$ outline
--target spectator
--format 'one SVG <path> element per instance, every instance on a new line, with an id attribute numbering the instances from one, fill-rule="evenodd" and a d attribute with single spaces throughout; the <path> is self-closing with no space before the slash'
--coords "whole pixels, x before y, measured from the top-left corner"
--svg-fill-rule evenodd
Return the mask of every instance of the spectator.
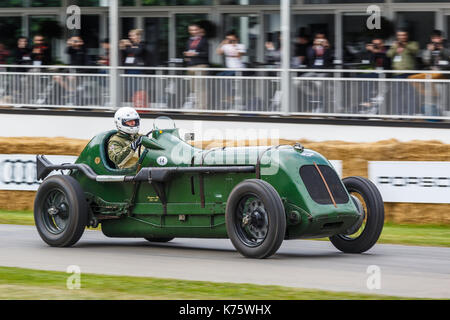
<path id="1" fill-rule="evenodd" d="M 74 76 L 53 76 L 53 80 L 60 86 L 61 90 L 66 96 L 68 103 L 73 104 L 80 104 L 80 98 L 82 90 L 81 86 L 82 82 L 82 78 Z M 85 49 L 83 39 L 79 36 L 71 36 L 67 41 L 66 54 L 70 55 L 69 56 L 69 65 L 74 66 L 84 66 L 88 64 L 88 58 L 87 53 Z M 87 71 L 80 69 L 70 69 L 70 73 L 82 73 Z"/>
<path id="2" fill-rule="evenodd" d="M 30 47 L 29 48 L 28 39 L 25 37 L 20 37 L 17 42 L 17 47 L 15 51 L 15 62 L 13 62 L 17 65 L 29 65 L 33 62 L 31 57 L 32 51 Z"/>
<path id="3" fill-rule="evenodd" d="M 450 54 L 450 50 L 444 47 L 444 39 L 440 30 L 434 30 L 431 36 L 431 41 L 427 46 L 422 55 L 422 60 L 424 64 L 428 69 L 437 71 L 444 70 L 449 68 Z M 412 85 L 423 98 L 424 104 L 421 108 L 421 113 L 430 116 L 438 116 L 441 114 L 442 102 L 439 92 L 444 92 L 441 83 L 425 83 L 421 81 L 416 81 Z M 429 79 L 434 80 L 443 79 L 446 77 L 441 73 L 435 72 L 437 73 L 426 73 L 416 74 L 409 77 L 411 79 Z"/>
<path id="4" fill-rule="evenodd" d="M 333 59 L 331 50 L 329 42 L 326 37 L 324 33 L 317 33 L 314 38 L 313 45 L 307 49 L 307 59 L 309 68 L 326 69 L 331 67 Z"/>
<path id="5" fill-rule="evenodd" d="M 370 61 L 372 68 L 379 70 L 389 70 L 391 67 L 391 59 L 387 55 L 387 48 L 384 43 L 383 39 L 379 38 L 374 38 L 366 47 L 368 60 Z"/>
<path id="6" fill-rule="evenodd" d="M 36 35 L 33 40 L 32 52 L 31 56 L 33 63 L 34 66 L 49 65 L 50 65 L 51 61 L 51 49 L 49 45 L 45 42 L 45 38 L 41 35 Z"/>
<path id="7" fill-rule="evenodd" d="M 431 36 L 431 42 L 427 45 L 427 49 L 423 52 L 422 56 L 422 60 L 425 66 L 427 66 L 431 70 L 441 70 L 449 68 L 450 54 L 450 50 L 444 47 L 444 39 L 440 30 L 434 30 Z"/>
<path id="8" fill-rule="evenodd" d="M 107 38 L 102 41 L 101 45 L 103 52 L 103 54 L 98 57 L 97 64 L 100 66 L 109 66 L 110 64 L 110 45 L 109 38 Z"/>
<path id="9" fill-rule="evenodd" d="M 334 85 L 329 81 L 315 81 L 308 80 L 296 82 L 305 98 L 306 104 L 300 111 L 305 112 L 323 113 L 326 112 L 332 113 L 336 110 L 331 109 L 334 105 Z M 307 50 L 307 57 L 308 67 L 312 69 L 322 69 L 331 68 L 333 59 L 331 47 L 324 33 L 319 32 L 315 35 L 313 43 Z M 304 77 L 327 77 L 329 73 L 321 72 L 307 72 L 301 76 Z"/>
<path id="10" fill-rule="evenodd" d="M 219 74 L 219 75 L 224 76 L 233 76 L 236 74 L 235 69 L 240 69 L 245 68 L 242 58 L 246 51 L 245 45 L 239 43 L 239 39 L 235 32 L 233 30 L 227 34 L 225 39 L 221 43 L 215 52 L 219 55 L 224 55 L 226 67 L 230 69 L 230 71 L 226 71 Z"/>
<path id="11" fill-rule="evenodd" d="M 67 41 L 67 45 L 66 52 L 70 57 L 70 62 L 68 63 L 72 66 L 84 66 L 88 64 L 88 58 L 83 39 L 79 36 L 73 36 Z"/>
<path id="12" fill-rule="evenodd" d="M 357 84 L 360 88 L 360 95 L 361 99 L 358 110 L 354 110 L 359 113 L 371 114 L 375 114 L 379 113 L 381 107 L 385 101 L 387 92 L 385 86 L 377 82 L 367 81 L 369 82 L 362 82 Z M 378 70 L 391 70 L 391 61 L 387 54 L 388 50 L 384 44 L 383 38 L 374 38 L 370 43 L 366 45 L 366 53 L 364 54 L 364 58 L 369 61 L 371 68 Z M 379 73 L 364 73 L 358 76 L 362 78 L 379 79 Z"/>
<path id="13" fill-rule="evenodd" d="M 143 40 L 143 29 L 134 29 L 129 32 L 129 38 L 120 41 L 119 43 L 124 66 L 136 68 L 139 67 L 145 67 L 147 63 L 147 51 L 145 42 Z M 145 102 L 139 103 L 139 107 L 147 107 L 146 101 L 147 99 L 146 94 L 143 90 L 144 86 L 144 79 L 137 77 L 129 77 L 125 79 L 127 83 L 126 85 L 125 96 L 126 101 L 134 103 L 135 108 L 137 105 L 136 101 L 139 99 Z M 134 75 L 139 75 L 143 74 L 143 71 L 139 69 L 127 69 L 124 73 Z"/>
<path id="14" fill-rule="evenodd" d="M 194 23 L 187 28 L 190 35 L 184 54 L 185 63 L 190 68 L 209 68 L 209 44 L 207 39 L 205 36 L 205 31 L 198 24 Z M 207 98 L 206 83 L 203 79 L 194 78 L 192 82 L 191 89 L 195 96 L 195 104 L 198 109 L 206 109 Z M 187 73 L 192 76 L 199 76 L 208 74 L 205 70 L 199 71 L 191 69 Z M 191 96 L 191 102 L 193 100 Z"/>
<path id="15" fill-rule="evenodd" d="M 120 47 L 122 54 L 124 66 L 134 67 L 145 66 L 147 59 L 147 52 L 145 43 L 142 39 L 143 31 L 142 29 L 134 29 L 129 32 L 129 39 L 125 39 L 120 41 Z M 127 70 L 133 72 L 126 72 L 132 74 L 139 74 L 143 73 L 139 70 Z"/>
<path id="16" fill-rule="evenodd" d="M 409 36 L 408 32 L 404 30 L 397 31 L 397 40 L 387 53 L 387 56 L 392 59 L 393 70 L 416 70 L 416 57 L 419 51 L 419 44 L 414 41 L 409 41 Z M 406 79 L 407 75 L 398 75 Z"/>
<path id="17" fill-rule="evenodd" d="M 281 33 L 279 32 L 275 32 L 277 33 L 271 34 L 272 39 L 269 39 L 265 44 L 266 51 L 265 56 L 265 60 L 268 65 L 272 65 L 278 67 L 280 66 L 281 62 Z M 274 42 L 278 40 L 278 43 Z M 273 39 L 274 37 L 276 40 Z"/>
<path id="18" fill-rule="evenodd" d="M 404 30 L 399 30 L 397 33 L 397 40 L 387 53 L 387 56 L 392 59 L 393 70 L 416 70 L 416 57 L 419 51 L 419 44 L 414 41 L 410 41 L 408 32 Z M 393 98 L 392 113 L 402 115 L 414 115 L 417 111 L 417 107 L 413 102 L 417 101 L 415 98 L 415 93 L 408 82 L 396 82 L 392 89 L 392 94 Z M 405 73 L 399 73 L 394 75 L 394 78 L 403 79 L 409 78 L 411 74 Z"/>
<path id="19" fill-rule="evenodd" d="M 204 37 L 205 32 L 201 27 L 196 24 L 191 24 L 189 28 L 190 39 L 188 41 L 186 50 L 184 53 L 186 65 L 191 68 L 207 68 L 209 65 L 209 45 L 208 40 Z"/>

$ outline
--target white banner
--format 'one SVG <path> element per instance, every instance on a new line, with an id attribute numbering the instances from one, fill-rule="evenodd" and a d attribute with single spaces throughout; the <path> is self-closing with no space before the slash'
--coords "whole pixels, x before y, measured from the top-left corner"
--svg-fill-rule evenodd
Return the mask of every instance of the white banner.
<path id="1" fill-rule="evenodd" d="M 380 191 L 385 202 L 412 203 L 425 203 L 450 204 L 450 162 L 369 162 L 369 179 L 376 184 Z"/>
<path id="2" fill-rule="evenodd" d="M 22 155 L 19 154 L 15 155 L 0 155 L 0 190 L 36 191 L 39 187 L 40 183 L 37 179 L 36 166 L 36 155 Z M 77 159 L 77 157 L 71 156 L 46 156 L 53 164 L 74 163 Z"/>

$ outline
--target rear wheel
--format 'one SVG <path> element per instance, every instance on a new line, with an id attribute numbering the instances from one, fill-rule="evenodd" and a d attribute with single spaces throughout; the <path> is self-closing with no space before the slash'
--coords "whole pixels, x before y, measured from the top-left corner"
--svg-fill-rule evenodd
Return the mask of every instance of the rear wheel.
<path id="1" fill-rule="evenodd" d="M 361 177 L 351 177 L 343 180 L 345 186 L 352 197 L 355 205 L 362 214 L 361 219 L 345 234 L 336 235 L 330 238 L 330 240 L 336 248 L 345 253 L 362 253 L 367 251 L 375 245 L 379 238 L 382 232 L 384 224 L 384 205 L 382 197 L 376 186 L 370 181 Z"/>
<path id="2" fill-rule="evenodd" d="M 79 240 L 83 234 L 88 222 L 88 205 L 83 191 L 80 185 L 73 177 L 58 175 L 47 178 L 41 185 L 37 193 L 34 206 L 34 213 L 35 223 L 39 234 L 44 241 L 51 246 L 58 247 L 69 247 L 75 245 Z"/>
<path id="3" fill-rule="evenodd" d="M 286 219 L 284 207 L 281 198 L 275 189 L 267 182 L 260 180 L 247 180 L 238 185 L 231 193 L 228 200 L 226 211 L 226 223 L 228 235 L 234 246 L 245 257 L 261 259 L 272 256 L 280 247 L 284 239 L 286 230 Z"/>
<path id="4" fill-rule="evenodd" d="M 145 238 L 145 240 L 146 240 L 153 243 L 166 243 L 171 241 L 175 238 Z"/>

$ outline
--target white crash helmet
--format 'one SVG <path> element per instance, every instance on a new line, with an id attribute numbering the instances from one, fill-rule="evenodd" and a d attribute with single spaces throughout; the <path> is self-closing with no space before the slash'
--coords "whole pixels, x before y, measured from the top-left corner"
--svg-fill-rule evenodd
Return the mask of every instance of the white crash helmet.
<path id="1" fill-rule="evenodd" d="M 127 134 L 134 135 L 138 134 L 140 129 L 140 117 L 136 110 L 133 108 L 127 107 L 123 107 L 125 108 L 121 108 L 116 112 L 115 117 L 115 121 L 117 128 L 119 131 Z M 136 121 L 136 125 L 133 127 L 126 125 L 126 122 L 132 121 L 132 120 Z"/>

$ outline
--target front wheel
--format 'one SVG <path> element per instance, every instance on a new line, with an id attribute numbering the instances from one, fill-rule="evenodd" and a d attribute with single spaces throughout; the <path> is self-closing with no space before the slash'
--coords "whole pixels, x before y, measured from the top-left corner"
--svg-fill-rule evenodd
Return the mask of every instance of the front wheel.
<path id="1" fill-rule="evenodd" d="M 286 231 L 286 217 L 284 207 L 281 198 L 275 189 L 268 183 L 264 181 L 251 179 L 243 182 L 234 188 L 229 197 L 226 209 L 226 224 L 228 235 L 234 246 L 244 257 L 262 259 L 272 256 L 280 247 L 284 239 Z"/>
<path id="2" fill-rule="evenodd" d="M 79 183 L 73 177 L 60 175 L 56 175 L 48 178 L 41 184 L 36 195 L 34 206 L 34 213 L 35 223 L 39 234 L 45 243 L 54 247 L 69 247 L 75 245 L 79 240 L 83 234 L 88 222 L 88 205 L 83 191 Z"/>
<path id="3" fill-rule="evenodd" d="M 353 202 L 362 215 L 360 220 L 345 234 L 335 235 L 329 239 L 336 248 L 345 253 L 352 253 L 356 254 L 365 252 L 371 249 L 377 242 L 382 232 L 384 224 L 384 203 L 381 195 L 378 189 L 371 181 L 361 177 L 351 177 L 343 180 L 344 184 L 351 196 Z"/>

